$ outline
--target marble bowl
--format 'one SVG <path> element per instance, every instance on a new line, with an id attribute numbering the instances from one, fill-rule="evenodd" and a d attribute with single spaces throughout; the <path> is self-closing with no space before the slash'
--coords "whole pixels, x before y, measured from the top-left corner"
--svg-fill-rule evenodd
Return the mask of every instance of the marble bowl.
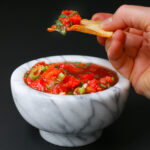
<path id="1" fill-rule="evenodd" d="M 61 146 L 71 147 L 80 146 L 86 145 L 93 142 L 101 136 L 103 129 L 109 125 L 119 117 L 123 109 L 126 100 L 128 95 L 129 87 L 129 81 L 123 77 L 118 73 L 119 80 L 117 84 L 110 88 L 106 90 L 100 92 L 82 95 L 61 95 L 49 94 L 42 92 L 37 91 L 27 86 L 24 82 L 23 77 L 26 71 L 30 69 L 34 64 L 40 61 L 44 61 L 47 63 L 69 61 L 74 61 L 89 62 L 98 64 L 114 70 L 108 60 L 103 59 L 94 57 L 75 55 L 64 55 L 60 56 L 53 56 L 39 59 L 28 62 L 20 66 L 12 73 L 11 80 L 11 88 L 14 101 L 17 108 L 20 113 L 25 120 L 30 124 L 35 127 L 39 129 L 40 135 L 47 141 L 54 144 Z"/>

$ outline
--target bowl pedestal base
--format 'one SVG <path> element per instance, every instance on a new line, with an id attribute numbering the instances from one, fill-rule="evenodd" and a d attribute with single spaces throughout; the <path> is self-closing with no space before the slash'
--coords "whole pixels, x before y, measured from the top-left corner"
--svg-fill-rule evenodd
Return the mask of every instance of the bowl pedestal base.
<path id="1" fill-rule="evenodd" d="M 68 147 L 72 147 L 83 146 L 91 143 L 95 141 L 101 136 L 102 132 L 102 130 L 99 130 L 94 133 L 88 134 L 60 134 L 48 132 L 40 130 L 39 130 L 41 137 L 48 142 L 49 142 L 56 145 L 61 146 Z"/>

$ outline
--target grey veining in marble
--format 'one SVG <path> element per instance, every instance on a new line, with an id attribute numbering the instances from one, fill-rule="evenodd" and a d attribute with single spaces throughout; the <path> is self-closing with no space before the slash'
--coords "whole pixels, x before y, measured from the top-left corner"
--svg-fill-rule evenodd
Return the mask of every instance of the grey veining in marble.
<path id="1" fill-rule="evenodd" d="M 116 85 L 104 91 L 99 92 L 90 94 L 82 95 L 59 95 L 49 94 L 42 92 L 37 91 L 27 86 L 24 82 L 23 77 L 26 71 L 30 69 L 34 64 L 40 61 L 44 61 L 47 63 L 69 61 L 76 61 L 89 62 L 99 64 L 114 70 L 114 69 L 111 65 L 107 60 L 94 57 L 75 55 L 66 55 L 62 56 L 53 56 L 39 59 L 28 62 L 22 65 L 16 69 L 13 73 L 11 77 L 11 88 L 14 101 L 17 108 L 20 113 L 25 120 L 30 124 L 35 127 L 39 129 L 40 135 L 47 141 L 57 145 L 70 147 L 79 146 L 85 145 L 93 142 L 101 136 L 103 129 L 109 125 L 118 118 L 122 111 L 127 98 L 130 84 L 128 80 L 123 77 L 118 73 L 119 80 Z"/>

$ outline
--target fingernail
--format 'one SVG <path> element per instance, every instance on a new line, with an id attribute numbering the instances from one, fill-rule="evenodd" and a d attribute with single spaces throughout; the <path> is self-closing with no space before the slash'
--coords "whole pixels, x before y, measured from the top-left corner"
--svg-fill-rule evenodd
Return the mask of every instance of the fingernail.
<path id="1" fill-rule="evenodd" d="M 102 21 L 100 25 L 101 28 L 104 28 L 106 24 L 108 24 L 112 22 L 112 17 L 108 18 Z"/>

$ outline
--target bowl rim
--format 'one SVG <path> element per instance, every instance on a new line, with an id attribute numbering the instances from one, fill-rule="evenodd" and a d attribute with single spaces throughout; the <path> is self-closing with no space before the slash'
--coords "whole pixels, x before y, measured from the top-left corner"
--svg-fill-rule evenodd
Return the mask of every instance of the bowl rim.
<path id="1" fill-rule="evenodd" d="M 40 96 L 44 96 L 53 97 L 53 96 L 58 97 L 85 97 L 90 95 L 94 95 L 93 96 L 98 94 L 101 95 L 110 93 L 113 89 L 118 88 L 128 89 L 129 85 L 130 87 L 130 82 L 118 72 L 116 70 L 107 59 L 97 57 L 93 56 L 79 55 L 53 55 L 55 56 L 50 56 L 44 57 L 29 61 L 17 67 L 12 73 L 10 81 L 11 83 L 11 89 L 13 90 L 14 83 L 18 85 L 18 84 L 22 86 L 22 88 L 26 88 L 24 89 L 29 90 L 32 92 L 36 94 L 40 94 Z M 116 72 L 117 75 L 119 80 L 118 81 L 115 85 L 108 89 L 101 91 L 93 93 L 77 95 L 65 95 L 53 94 L 40 91 L 33 89 L 26 84 L 23 79 L 24 75 L 32 66 L 38 62 L 43 61 L 44 61 L 47 63 L 61 62 L 66 61 L 70 61 L 70 58 L 72 61 L 76 61 L 76 59 L 79 61 L 87 63 L 92 63 L 100 65 Z M 54 59 L 55 61 L 52 60 Z M 80 60 L 81 59 L 83 60 Z M 104 64 L 101 64 L 102 63 Z M 17 77 L 19 78 L 16 78 Z"/>

